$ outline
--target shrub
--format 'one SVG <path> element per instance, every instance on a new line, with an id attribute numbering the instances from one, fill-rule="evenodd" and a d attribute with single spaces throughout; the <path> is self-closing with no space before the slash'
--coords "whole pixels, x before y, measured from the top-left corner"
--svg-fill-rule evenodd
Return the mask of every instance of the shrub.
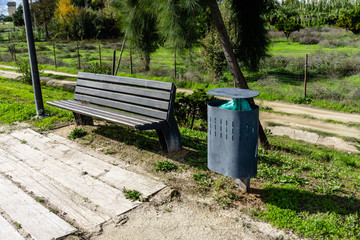
<path id="1" fill-rule="evenodd" d="M 291 41 L 294 42 L 298 42 L 302 44 L 318 44 L 322 39 L 323 41 L 323 37 L 320 32 L 317 31 L 317 29 L 309 28 L 305 28 L 307 29 L 301 29 L 300 31 L 296 32 L 291 35 Z"/>
<path id="2" fill-rule="evenodd" d="M 97 62 L 93 63 L 90 63 L 90 65 L 85 67 L 84 71 L 87 72 L 95 73 L 104 74 L 110 75 L 112 71 L 110 66 L 109 66 L 105 64 L 101 64 L 101 65 Z"/>
<path id="3" fill-rule="evenodd" d="M 344 28 L 351 31 L 355 34 L 359 34 L 360 32 L 360 7 L 358 6 L 356 6 L 356 7 L 340 16 L 336 23 L 337 23 L 337 26 L 341 28 Z"/>
<path id="4" fill-rule="evenodd" d="M 17 68 L 18 66 L 17 72 L 23 74 L 19 78 L 23 83 L 32 84 L 32 80 L 31 73 L 30 65 L 28 60 L 23 60 L 23 59 L 17 62 Z"/>
<path id="5" fill-rule="evenodd" d="M 207 95 L 204 89 L 197 89 L 191 94 L 186 94 L 182 92 L 178 93 L 175 104 L 175 115 L 179 124 L 187 127 L 193 129 L 195 120 L 199 120 L 202 122 L 200 127 L 204 130 L 206 129 L 207 113 L 207 103 L 215 98 L 213 96 Z"/>

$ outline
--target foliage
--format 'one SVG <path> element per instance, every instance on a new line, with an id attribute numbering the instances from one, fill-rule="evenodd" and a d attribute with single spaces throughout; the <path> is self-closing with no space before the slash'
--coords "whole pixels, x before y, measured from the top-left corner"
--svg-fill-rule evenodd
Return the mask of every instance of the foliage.
<path id="1" fill-rule="evenodd" d="M 204 89 L 195 89 L 192 94 L 184 94 L 183 92 L 177 93 L 177 96 L 175 104 L 175 115 L 177 120 L 180 125 L 185 126 L 193 130 L 195 120 L 200 120 L 201 122 L 200 128 L 204 130 L 206 126 L 205 122 L 207 121 L 207 103 L 212 100 L 214 100 L 214 96 L 207 95 Z"/>
<path id="2" fill-rule="evenodd" d="M 204 34 L 205 25 L 207 20 L 206 15 L 203 8 L 200 7 L 198 1 L 180 0 L 174 0 L 168 1 L 162 0 L 158 6 L 158 12 L 157 16 L 159 25 L 159 29 L 162 36 L 174 49 L 182 50 L 185 49 L 191 49 L 193 46 L 198 44 L 200 39 Z"/>
<path id="3" fill-rule="evenodd" d="M 156 51 L 159 47 L 161 43 L 160 35 L 159 35 L 156 15 L 152 1 L 148 0 L 114 0 L 113 5 L 119 10 L 121 18 L 122 18 L 123 28 L 126 33 L 126 38 L 130 41 L 130 45 L 137 48 L 142 54 L 145 70 L 146 71 L 150 71 L 150 55 Z"/>
<path id="4" fill-rule="evenodd" d="M 94 10 L 99 10 L 104 8 L 105 7 L 105 3 L 104 0 L 71 0 L 71 3 L 76 6 L 80 8 L 87 8 L 89 7 L 93 9 Z"/>
<path id="5" fill-rule="evenodd" d="M 93 63 L 89 63 L 91 64 L 87 67 L 85 67 L 84 71 L 87 72 L 103 74 L 111 75 L 111 68 L 107 65 L 103 64 L 101 65 L 97 62 Z"/>
<path id="6" fill-rule="evenodd" d="M 175 171 L 178 169 L 178 166 L 175 164 L 166 160 L 162 161 L 160 161 L 154 164 L 156 171 L 168 172 Z"/>
<path id="7" fill-rule="evenodd" d="M 28 60 L 23 60 L 23 59 L 17 62 L 17 68 L 18 66 L 17 72 L 22 74 L 23 75 L 19 77 L 22 82 L 25 83 L 32 85 L 32 79 L 30 65 Z"/>
<path id="8" fill-rule="evenodd" d="M 78 13 L 78 8 L 75 6 L 71 4 L 71 0 L 58 0 L 57 5 L 57 7 L 55 13 L 58 23 L 63 24 L 69 24 L 70 20 L 72 17 L 77 15 Z"/>
<path id="9" fill-rule="evenodd" d="M 126 199 L 129 199 L 133 201 L 142 201 L 140 202 L 144 201 L 143 196 L 142 198 L 142 193 L 138 192 L 140 191 L 135 190 L 131 190 L 127 189 L 124 186 L 123 190 L 123 193 Z"/>
<path id="10" fill-rule="evenodd" d="M 202 46 L 201 51 L 200 53 L 204 60 L 204 62 L 208 70 L 213 76 L 216 81 L 220 80 L 227 65 L 226 59 L 221 45 L 215 28 L 213 25 L 206 33 L 204 38 L 202 40 Z"/>
<path id="11" fill-rule="evenodd" d="M 54 16 L 55 13 L 56 1 L 50 0 L 38 0 L 32 4 L 32 10 L 37 22 L 37 24 L 42 25 L 44 26 L 46 35 L 46 39 L 49 39 L 49 35 L 48 26 L 50 22 Z"/>
<path id="12" fill-rule="evenodd" d="M 300 24 L 296 23 L 294 19 L 292 18 L 284 19 L 286 18 L 281 18 L 276 22 L 275 27 L 275 29 L 278 31 L 283 31 L 287 39 L 289 39 L 289 37 L 293 32 L 298 31 L 303 28 Z"/>
<path id="13" fill-rule="evenodd" d="M 85 130 L 81 128 L 76 128 L 72 130 L 68 137 L 70 140 L 74 140 L 78 138 L 81 138 L 87 135 L 87 134 L 86 130 Z"/>
<path id="14" fill-rule="evenodd" d="M 227 0 L 224 4 L 229 4 L 228 9 L 229 18 L 228 21 L 228 28 L 230 31 L 230 36 L 232 39 L 235 54 L 238 60 L 248 68 L 253 71 L 257 70 L 259 66 L 260 60 L 267 56 L 267 50 L 269 43 L 269 41 L 265 27 L 265 22 L 262 16 L 266 10 L 264 1 L 262 0 L 245 1 Z"/>
<path id="15" fill-rule="evenodd" d="M 357 6 L 357 7 L 341 15 L 337 22 L 336 22 L 338 27 L 344 28 L 351 31 L 355 34 L 359 34 L 360 32 L 360 6 Z"/>
<path id="16" fill-rule="evenodd" d="M 19 6 L 16 10 L 12 17 L 13 17 L 14 26 L 24 26 L 24 24 L 23 9 L 22 5 L 19 5 Z"/>

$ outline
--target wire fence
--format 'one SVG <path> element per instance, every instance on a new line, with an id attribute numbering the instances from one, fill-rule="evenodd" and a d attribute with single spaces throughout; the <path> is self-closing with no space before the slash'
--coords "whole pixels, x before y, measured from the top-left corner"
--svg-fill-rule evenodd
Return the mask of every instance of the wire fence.
<path id="1" fill-rule="evenodd" d="M 86 70 L 95 66 L 101 71 L 105 71 L 108 75 L 114 73 L 119 60 L 120 51 L 122 47 L 121 39 L 103 42 L 86 41 L 76 42 L 65 41 L 49 42 L 36 42 L 38 63 L 50 66 L 54 68 L 67 68 L 79 70 Z M 185 80 L 199 82 L 213 78 L 213 83 L 220 82 L 231 85 L 232 81 L 229 73 L 225 71 L 222 78 L 216 79 L 208 68 L 205 61 L 198 51 L 193 51 L 180 54 L 175 58 L 175 53 L 173 49 L 165 48 L 161 48 L 151 56 L 150 71 L 146 73 L 148 76 L 157 77 L 167 77 L 172 79 Z M 306 97 L 306 81 L 311 81 L 316 74 L 312 74 L 312 71 L 307 71 L 308 64 L 302 59 L 300 64 L 298 62 L 297 71 L 290 71 L 283 67 L 276 65 L 272 62 L 265 72 L 263 69 L 255 73 L 249 73 L 245 72 L 245 76 L 248 82 L 263 81 L 275 81 L 286 84 L 298 86 L 304 85 L 304 94 Z M 20 31 L 4 31 L 0 33 L 0 61 L 7 62 L 16 62 L 22 59 L 27 59 L 28 55 L 26 42 L 21 35 Z M 122 54 L 118 72 L 131 74 L 140 72 L 144 73 L 144 62 L 141 54 L 125 46 L 124 50 Z M 270 59 L 269 63 L 275 59 Z"/>

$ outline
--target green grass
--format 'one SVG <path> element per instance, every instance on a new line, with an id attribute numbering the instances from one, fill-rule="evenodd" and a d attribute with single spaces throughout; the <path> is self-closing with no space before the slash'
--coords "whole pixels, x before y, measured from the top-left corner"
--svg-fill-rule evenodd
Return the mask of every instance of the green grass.
<path id="1" fill-rule="evenodd" d="M 351 55 L 355 54 L 360 51 L 360 48 L 351 46 L 343 47 L 338 47 L 334 48 L 326 47 L 314 44 L 312 45 L 307 45 L 295 42 L 288 41 L 284 38 L 276 40 L 272 40 L 269 50 L 269 54 L 275 56 L 283 56 L 288 57 L 301 56 L 305 57 L 305 54 L 313 54 L 319 51 L 320 50 L 326 52 L 343 52 Z"/>
<path id="2" fill-rule="evenodd" d="M 73 118 L 71 112 L 49 106 L 44 102 L 48 101 L 69 99 L 73 99 L 73 93 L 50 87 L 42 86 L 42 93 L 45 110 L 45 112 L 51 116 L 40 120 L 33 119 L 36 115 L 34 95 L 32 86 L 13 80 L 9 80 L 4 78 L 0 78 L 0 112 L 2 113 L 0 116 L 0 124 L 12 124 L 17 121 L 26 121 L 31 123 L 35 126 L 44 129 L 53 126 L 58 123 L 70 121 Z"/>
<path id="3" fill-rule="evenodd" d="M 260 150 L 257 180 L 264 182 L 262 196 L 265 207 L 264 211 L 259 209 L 252 211 L 253 214 L 281 228 L 288 228 L 305 237 L 317 239 L 358 239 L 360 235 L 359 213 L 360 207 L 360 154 L 350 154 L 293 140 L 283 137 L 271 137 L 270 142 L 279 149 L 275 151 Z"/>

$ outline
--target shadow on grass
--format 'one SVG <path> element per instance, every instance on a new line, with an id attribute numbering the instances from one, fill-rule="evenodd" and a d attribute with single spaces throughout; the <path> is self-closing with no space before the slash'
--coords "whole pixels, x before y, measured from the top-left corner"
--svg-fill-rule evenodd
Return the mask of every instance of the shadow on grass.
<path id="1" fill-rule="evenodd" d="M 155 130 L 145 131 L 141 131 L 122 126 L 115 124 L 108 124 L 106 125 L 99 125 L 94 131 L 95 133 L 100 135 L 125 144 L 129 145 L 155 153 L 160 154 L 164 154 L 164 152 L 161 152 L 160 145 L 157 134 Z M 182 162 L 201 169 L 207 169 L 207 140 L 196 135 L 192 135 L 189 131 L 180 131 L 182 143 L 183 147 L 190 148 L 186 154 L 186 159 L 181 161 Z M 173 153 L 168 156 L 173 160 L 178 161 L 177 153 Z"/>
<path id="2" fill-rule="evenodd" d="M 346 197 L 334 195 L 335 194 L 321 195 L 310 191 L 299 189 L 291 189 L 283 187 L 272 186 L 264 189 L 253 189 L 252 191 L 259 194 L 264 203 L 268 203 L 276 206 L 283 209 L 288 209 L 293 210 L 299 213 L 302 212 L 308 212 L 314 214 L 321 212 L 324 213 L 328 212 L 332 212 L 341 215 L 356 214 L 354 213 L 360 214 L 360 200 L 353 197 Z"/>

